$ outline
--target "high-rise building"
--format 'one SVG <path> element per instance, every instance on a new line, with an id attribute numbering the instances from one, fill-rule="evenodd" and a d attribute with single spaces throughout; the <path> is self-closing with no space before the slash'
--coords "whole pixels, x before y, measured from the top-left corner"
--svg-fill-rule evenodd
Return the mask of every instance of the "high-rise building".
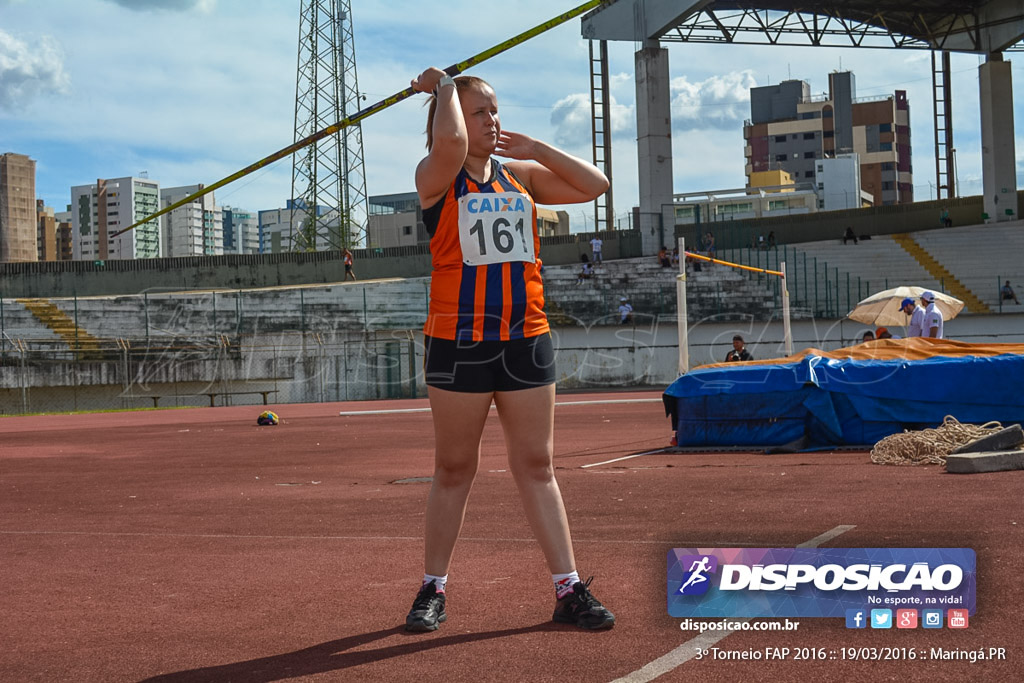
<path id="1" fill-rule="evenodd" d="M 861 189 L 860 164 L 858 154 L 839 154 L 834 158 L 824 158 L 816 161 L 815 179 L 816 191 L 818 195 L 819 209 L 826 211 L 852 209 L 874 205 L 873 196 Z"/>
<path id="2" fill-rule="evenodd" d="M 56 224 L 57 260 L 66 261 L 73 260 L 72 221 L 71 206 L 67 204 L 67 210 L 62 212 L 58 212 L 54 213 Z"/>
<path id="3" fill-rule="evenodd" d="M 747 183 L 752 173 L 781 169 L 791 174 L 796 182 L 815 182 L 817 160 L 853 154 L 859 157 L 861 189 L 871 194 L 875 206 L 913 202 L 913 186 L 909 105 L 905 91 L 897 89 L 893 95 L 857 99 L 854 75 L 850 72 L 829 73 L 829 94 L 812 98 L 809 83 L 789 79 L 779 84 L 751 89 L 751 118 L 744 127 Z"/>
<path id="4" fill-rule="evenodd" d="M 395 194 L 372 196 L 368 199 L 369 213 L 367 224 L 367 246 L 372 248 L 383 247 L 408 246 L 429 243 L 430 237 L 423 222 L 419 198 L 415 191 Z"/>
<path id="5" fill-rule="evenodd" d="M 38 257 L 36 232 L 35 161 L 24 155 L 13 153 L 0 154 L 0 261 L 36 261 Z"/>
<path id="6" fill-rule="evenodd" d="M 126 177 L 114 179 L 98 179 L 95 185 L 75 186 L 71 188 L 72 238 L 73 258 L 90 260 L 156 258 L 162 255 L 161 234 L 159 219 L 148 221 L 128 232 L 116 235 L 135 223 L 158 211 L 160 196 L 159 183 L 145 178 Z"/>
<path id="7" fill-rule="evenodd" d="M 223 232 L 224 253 L 239 254 L 260 254 L 259 229 L 258 215 L 253 212 L 234 207 L 224 206 L 222 210 Z"/>
<path id="8" fill-rule="evenodd" d="M 316 206 L 315 217 L 310 215 L 303 199 L 287 200 L 285 209 L 259 210 L 259 253 L 278 253 L 290 251 L 319 251 L 336 249 L 341 235 L 341 221 L 339 212 L 322 205 Z"/>
<path id="9" fill-rule="evenodd" d="M 163 242 L 163 255 L 169 257 L 178 257 L 208 255 L 220 255 L 224 253 L 223 240 L 222 215 L 221 209 L 215 205 L 214 193 L 210 192 L 161 216 L 161 226 Z M 203 189 L 203 184 L 162 189 L 160 193 L 161 201 L 161 208 L 165 208 Z"/>
<path id="10" fill-rule="evenodd" d="M 57 246 L 57 231 L 55 215 L 53 207 L 46 207 L 43 200 L 39 199 L 36 202 L 37 230 L 37 261 L 58 261 Z"/>

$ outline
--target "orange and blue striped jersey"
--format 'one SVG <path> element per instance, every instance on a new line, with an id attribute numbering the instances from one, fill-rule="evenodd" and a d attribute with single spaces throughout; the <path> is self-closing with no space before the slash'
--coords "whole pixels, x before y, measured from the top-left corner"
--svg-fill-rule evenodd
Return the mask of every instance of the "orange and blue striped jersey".
<path id="1" fill-rule="evenodd" d="M 491 182 L 478 184 L 462 169 L 440 201 L 423 211 L 423 220 L 431 238 L 432 271 L 429 311 L 423 334 L 446 340 L 495 341 L 533 337 L 550 331 L 544 310 L 544 300 L 539 253 L 540 242 L 536 227 L 536 208 L 527 190 L 512 173 L 496 160 L 492 159 Z"/>

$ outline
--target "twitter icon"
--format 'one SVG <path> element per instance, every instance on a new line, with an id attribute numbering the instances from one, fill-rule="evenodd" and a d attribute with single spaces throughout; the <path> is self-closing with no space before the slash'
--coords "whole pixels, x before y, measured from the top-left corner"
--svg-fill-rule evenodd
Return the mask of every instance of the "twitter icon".
<path id="1" fill-rule="evenodd" d="M 889 609 L 871 609 L 871 624 L 872 628 L 881 629 L 888 629 L 892 628 L 892 611 Z"/>

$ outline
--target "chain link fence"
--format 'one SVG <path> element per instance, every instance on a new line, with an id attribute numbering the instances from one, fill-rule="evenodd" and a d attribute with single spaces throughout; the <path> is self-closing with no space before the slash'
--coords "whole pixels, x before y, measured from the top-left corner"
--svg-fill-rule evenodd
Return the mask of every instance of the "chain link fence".
<path id="1" fill-rule="evenodd" d="M 95 339 L 80 348 L 71 348 L 64 342 L 5 338 L 0 351 L 0 415 L 79 411 L 340 401 L 414 397 L 423 391 L 417 357 L 417 343 L 410 332 L 393 332 L 341 339 L 317 333 L 282 333 L 274 335 L 219 336 L 205 341 L 158 343 L 129 339 Z"/>

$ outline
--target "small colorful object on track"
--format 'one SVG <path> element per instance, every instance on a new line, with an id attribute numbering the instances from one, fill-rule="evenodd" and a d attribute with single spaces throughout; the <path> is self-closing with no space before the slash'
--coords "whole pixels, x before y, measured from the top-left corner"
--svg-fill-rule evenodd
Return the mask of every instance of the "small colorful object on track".
<path id="1" fill-rule="evenodd" d="M 258 416 L 257 423 L 259 425 L 279 425 L 279 417 L 274 411 L 264 411 Z"/>

